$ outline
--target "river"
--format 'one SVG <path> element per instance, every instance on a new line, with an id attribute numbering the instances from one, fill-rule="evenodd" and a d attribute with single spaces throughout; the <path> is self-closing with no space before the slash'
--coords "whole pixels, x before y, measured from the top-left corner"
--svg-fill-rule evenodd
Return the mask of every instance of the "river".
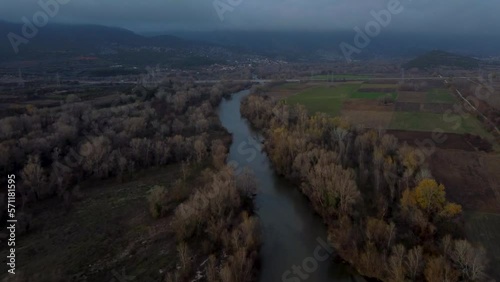
<path id="1" fill-rule="evenodd" d="M 259 136 L 251 130 L 246 120 L 241 117 L 240 110 L 241 99 L 249 94 L 248 89 L 234 94 L 230 99 L 224 99 L 219 108 L 219 115 L 222 125 L 233 135 L 233 142 L 230 148 L 228 159 L 228 163 L 234 167 L 237 174 L 241 172 L 244 167 L 249 167 L 254 173 L 257 179 L 258 191 L 256 198 L 256 212 L 259 218 L 261 226 L 262 246 L 260 253 L 261 265 L 259 281 L 266 282 L 293 282 L 308 281 L 312 282 L 345 281 L 354 281 L 344 265 L 333 261 L 331 251 L 325 242 L 327 241 L 327 230 L 320 217 L 316 215 L 306 197 L 294 186 L 275 174 L 267 156 L 260 148 Z"/>

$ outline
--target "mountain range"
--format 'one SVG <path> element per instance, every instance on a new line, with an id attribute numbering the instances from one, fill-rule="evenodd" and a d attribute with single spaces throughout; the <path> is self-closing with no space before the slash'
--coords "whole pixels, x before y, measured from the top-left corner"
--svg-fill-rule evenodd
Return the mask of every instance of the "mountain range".
<path id="1" fill-rule="evenodd" d="M 23 38 L 23 24 L 0 21 L 0 33 L 3 38 L 0 42 L 0 62 L 9 62 L 38 60 L 67 60 L 73 58 L 98 58 L 108 63 L 115 63 L 137 65 L 165 64 L 175 67 L 185 67 L 221 63 L 241 62 L 249 56 L 260 56 L 291 61 L 328 61 L 343 60 L 343 54 L 339 47 L 342 42 L 354 44 L 355 31 L 318 32 L 306 31 L 224 31 L 202 32 L 172 32 L 168 35 L 164 34 L 138 34 L 126 29 L 93 25 L 50 24 L 39 29 L 33 38 L 27 40 L 26 44 L 19 44 L 17 54 L 9 40 L 13 33 Z M 403 34 L 387 32 L 371 39 L 369 44 L 354 55 L 354 59 L 362 60 L 369 59 L 401 59 L 408 60 L 435 49 L 439 49 L 474 57 L 499 56 L 500 38 L 465 38 L 451 34 L 442 36 L 419 34 Z"/>

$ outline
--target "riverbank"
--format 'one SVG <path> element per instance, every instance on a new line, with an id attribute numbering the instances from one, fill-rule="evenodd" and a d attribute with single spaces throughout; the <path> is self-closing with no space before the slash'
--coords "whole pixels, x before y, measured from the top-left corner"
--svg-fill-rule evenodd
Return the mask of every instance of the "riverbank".
<path id="1" fill-rule="evenodd" d="M 256 211 L 261 226 L 260 275 L 258 279 L 263 282 L 274 281 L 302 281 L 307 277 L 307 281 L 320 282 L 333 280 L 338 281 L 353 281 L 345 264 L 332 259 L 335 255 L 329 252 L 327 230 L 322 220 L 314 211 L 307 200 L 299 190 L 293 188 L 293 184 L 281 178 L 276 175 L 266 154 L 262 151 L 261 140 L 258 134 L 250 129 L 249 125 L 245 119 L 241 117 L 240 110 L 241 101 L 248 95 L 250 91 L 243 91 L 233 95 L 230 99 L 224 100 L 221 104 L 219 112 L 221 123 L 233 135 L 233 141 L 228 156 L 228 165 L 232 166 L 236 173 L 242 173 L 245 167 L 252 170 L 257 183 L 258 191 L 255 199 Z"/>

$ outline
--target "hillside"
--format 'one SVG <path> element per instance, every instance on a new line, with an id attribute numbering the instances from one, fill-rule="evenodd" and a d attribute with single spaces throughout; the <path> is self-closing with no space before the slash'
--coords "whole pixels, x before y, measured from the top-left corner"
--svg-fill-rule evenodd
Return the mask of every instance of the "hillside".
<path id="1" fill-rule="evenodd" d="M 480 61 L 476 59 L 469 57 L 438 50 L 434 50 L 418 57 L 410 61 L 403 66 L 407 69 L 412 68 L 421 68 L 425 69 L 439 67 L 456 67 L 460 68 L 469 69 L 479 67 Z"/>
<path id="2" fill-rule="evenodd" d="M 146 37 L 125 29 L 93 25 L 72 25 L 52 24 L 40 29 L 36 35 L 26 43 L 18 46 L 19 51 L 17 55 L 7 36 L 11 32 L 22 37 L 22 24 L 0 22 L 0 33 L 6 35 L 4 40 L 0 41 L 0 61 L 5 62 L 34 61 L 48 63 L 65 61 L 77 58 L 91 58 L 97 60 L 127 65 L 140 65 L 163 64 L 175 67 L 187 67 L 217 63 L 223 63 L 236 56 L 241 57 L 242 53 L 215 44 L 183 39 L 174 36 L 166 35 Z"/>

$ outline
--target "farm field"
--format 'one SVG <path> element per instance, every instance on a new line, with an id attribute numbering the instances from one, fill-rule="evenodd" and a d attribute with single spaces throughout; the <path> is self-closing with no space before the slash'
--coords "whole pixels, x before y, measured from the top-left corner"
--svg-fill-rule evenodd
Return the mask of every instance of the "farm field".
<path id="1" fill-rule="evenodd" d="M 452 201 L 459 202 L 464 208 L 464 210 L 472 210 L 493 213 L 500 213 L 500 175 L 497 174 L 500 168 L 500 154 L 471 151 L 436 149 L 435 153 L 429 158 L 429 166 L 433 175 L 439 182 L 444 184 L 446 188 L 447 194 Z"/>
<path id="2" fill-rule="evenodd" d="M 455 103 L 459 100 L 454 96 L 450 94 L 448 89 L 432 89 L 427 92 L 425 103 Z"/>
<path id="3" fill-rule="evenodd" d="M 396 90 L 398 87 L 398 85 L 396 84 L 375 84 L 377 83 L 372 84 L 364 83 L 360 88 L 360 89 L 369 88 L 380 88 L 385 89 L 383 88 L 388 88 Z"/>
<path id="4" fill-rule="evenodd" d="M 456 114 L 444 114 L 452 108 L 454 103 L 458 101 L 456 97 L 452 95 L 448 89 L 431 87 L 422 91 L 397 91 L 397 84 L 384 83 L 378 84 L 372 83 L 321 85 L 310 86 L 302 91 L 292 84 L 288 86 L 280 86 L 284 89 L 296 89 L 298 94 L 288 97 L 287 102 L 291 104 L 303 104 L 312 113 L 323 112 L 333 116 L 342 116 L 357 125 L 369 128 L 383 128 L 391 130 L 400 130 L 430 132 L 437 129 L 445 133 L 462 134 L 471 134 L 490 139 L 491 135 L 483 127 L 480 121 L 473 117 L 464 118 Z M 372 90 L 383 89 L 392 89 L 392 92 L 376 91 L 366 91 L 366 89 Z"/>
<path id="5" fill-rule="evenodd" d="M 372 77 L 368 75 L 344 74 L 334 74 L 332 75 L 316 75 L 312 76 L 312 79 L 322 79 L 322 80 L 326 79 L 328 80 L 333 78 L 334 80 L 337 79 L 356 80 L 364 80 L 369 79 Z"/>
<path id="6" fill-rule="evenodd" d="M 443 133 L 444 137 L 439 142 L 435 142 L 435 148 L 469 151 L 471 152 L 482 151 L 488 152 L 493 151 L 492 144 L 480 137 L 468 134 Z M 439 132 L 423 131 L 392 130 L 391 130 L 387 130 L 386 133 L 390 134 L 396 137 L 401 145 L 405 143 L 412 146 L 416 146 L 424 140 L 431 140 L 436 139 L 436 137 Z"/>
<path id="7" fill-rule="evenodd" d="M 352 93 L 351 92 L 350 98 L 355 99 L 379 99 L 383 97 L 388 96 L 394 99 L 396 99 L 396 98 L 398 94 L 394 92 L 393 93 L 375 92 L 363 92 L 357 91 Z"/>
<path id="8" fill-rule="evenodd" d="M 359 89 L 358 91 L 363 92 L 378 92 L 389 93 L 393 93 L 397 91 L 398 85 L 396 84 L 375 84 L 363 83 Z"/>
<path id="9" fill-rule="evenodd" d="M 387 128 L 391 122 L 393 118 L 394 113 L 389 111 L 349 111 L 343 111 L 341 116 L 350 122 L 350 123 L 358 125 L 365 128 Z"/>
<path id="10" fill-rule="evenodd" d="M 291 97 L 287 99 L 287 102 L 291 104 L 303 104 L 309 111 L 314 112 L 323 112 L 329 114 L 333 116 L 339 115 L 343 102 L 348 98 L 350 94 L 358 88 L 358 85 L 353 84 L 349 85 L 345 84 L 334 88 L 326 87 L 317 87 L 309 89 Z"/>
<path id="11" fill-rule="evenodd" d="M 312 86 L 308 84 L 292 83 L 285 83 L 287 84 L 276 85 L 278 86 L 272 88 L 268 94 L 272 96 L 277 98 L 282 99 L 286 98 L 301 92 Z"/>
<path id="12" fill-rule="evenodd" d="M 448 133 L 456 133 L 463 134 L 468 133 L 481 136 L 488 136 L 488 134 L 482 127 L 479 121 L 472 117 L 468 118 L 464 118 L 459 115 L 447 115 L 446 118 L 441 114 L 421 112 L 396 112 L 388 129 L 403 130 L 426 131 L 432 131 L 437 130 Z"/>

